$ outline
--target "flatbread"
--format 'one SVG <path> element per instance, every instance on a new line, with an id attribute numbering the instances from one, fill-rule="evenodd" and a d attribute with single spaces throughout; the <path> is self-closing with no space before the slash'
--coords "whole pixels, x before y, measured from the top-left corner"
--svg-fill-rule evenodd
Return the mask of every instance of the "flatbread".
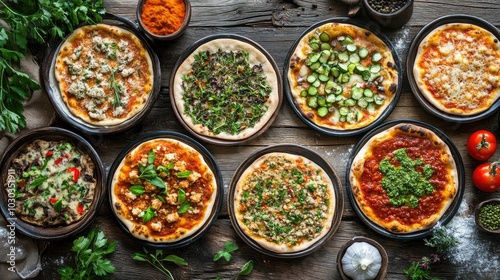
<path id="1" fill-rule="evenodd" d="M 247 236 L 266 249 L 278 253 L 287 253 L 303 251 L 317 242 L 327 234 L 331 228 L 335 211 L 336 198 L 332 181 L 323 169 L 312 161 L 302 156 L 286 153 L 276 152 L 263 155 L 253 162 L 242 174 L 236 183 L 233 203 L 236 220 L 240 228 Z"/>
<path id="2" fill-rule="evenodd" d="M 208 220 L 214 207 L 218 191 L 214 174 L 200 153 L 188 145 L 177 140 L 165 138 L 160 138 L 147 141 L 139 145 L 123 158 L 113 175 L 111 194 L 113 209 L 119 219 L 135 238 L 154 243 L 170 243 L 182 240 L 196 233 Z M 158 185 L 158 180 L 163 182 L 163 187 Z"/>
<path id="3" fill-rule="evenodd" d="M 409 123 L 400 123 L 385 130 L 373 136 L 366 142 L 353 159 L 349 175 L 352 191 L 358 207 L 369 220 L 391 233 L 404 234 L 425 230 L 436 224 L 452 203 L 458 190 L 458 178 L 456 164 L 449 148 L 444 141 L 429 129 Z M 401 149 L 409 157 L 409 161 L 416 164 L 408 169 L 413 173 L 395 173 L 391 175 L 384 173 L 381 162 L 385 160 L 397 170 L 402 170 L 403 162 L 396 157 L 397 150 L 402 155 Z M 391 189 L 383 185 L 385 180 L 390 184 L 402 183 L 405 187 L 399 187 L 398 192 L 391 194 Z M 421 189 L 421 197 L 417 192 L 417 188 Z M 422 160 L 419 164 L 415 162 Z"/>
<path id="4" fill-rule="evenodd" d="M 264 53 L 252 45 L 237 39 L 221 38 L 206 42 L 193 51 L 179 66 L 175 74 L 173 88 L 174 104 L 184 122 L 195 132 L 202 135 L 219 139 L 232 140 L 239 140 L 246 139 L 255 134 L 268 123 L 278 108 L 280 95 L 279 96 L 278 73 Z M 231 56 L 243 53 L 248 54 L 248 64 L 242 62 L 229 65 L 219 62 L 210 67 L 211 73 L 218 72 L 208 76 L 209 81 L 197 78 L 196 84 L 203 88 L 195 98 L 187 98 L 195 93 L 186 91 L 190 83 L 186 82 L 187 77 L 198 77 L 193 66 L 197 57 L 204 53 L 212 58 L 232 52 Z M 262 77 L 266 90 L 262 92 L 262 96 L 253 97 L 248 94 L 256 92 L 230 88 L 236 81 L 240 81 L 239 85 L 250 88 L 248 81 L 254 80 L 257 75 Z M 245 76 L 241 73 L 242 65 L 246 65 L 253 70 L 252 76 Z M 218 115 L 225 119 L 214 124 L 217 120 L 204 121 L 211 115 Z M 221 108 L 212 98 L 227 100 L 226 104 Z M 254 105 L 260 106 L 263 110 L 253 110 Z M 203 67 L 203 71 L 207 71 L 208 67 Z M 258 117 L 254 115 L 258 113 L 262 114 Z M 221 70 L 227 66 L 227 71 Z M 225 127 L 219 131 L 218 127 Z M 223 72 L 226 75 L 218 75 Z M 218 86 L 212 86 L 215 82 Z"/>
<path id="5" fill-rule="evenodd" d="M 489 109 L 500 96 L 500 42 L 492 33 L 476 25 L 467 23 L 452 23 L 439 26 L 430 32 L 420 43 L 412 70 L 416 85 L 424 98 L 439 110 L 452 115 L 467 116 L 478 114 Z"/>
<path id="6" fill-rule="evenodd" d="M 353 130 L 365 127 L 372 123 L 380 117 L 395 97 L 399 86 L 397 64 L 390 48 L 372 32 L 354 25 L 334 22 L 324 24 L 310 31 L 301 38 L 290 57 L 287 76 L 290 90 L 295 104 L 303 116 L 320 127 L 335 130 Z"/>
<path id="7" fill-rule="evenodd" d="M 54 72 L 62 98 L 67 107 L 72 114 L 86 123 L 97 126 L 112 126 L 120 124 L 132 118 L 143 110 L 151 95 L 153 87 L 153 67 L 150 55 L 140 39 L 128 30 L 115 26 L 102 24 L 84 26 L 74 30 L 62 44 L 56 58 Z"/>

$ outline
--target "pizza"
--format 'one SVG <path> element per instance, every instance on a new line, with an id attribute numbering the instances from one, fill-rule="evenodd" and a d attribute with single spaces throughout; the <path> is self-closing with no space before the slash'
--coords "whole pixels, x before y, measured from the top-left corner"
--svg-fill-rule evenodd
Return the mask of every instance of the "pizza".
<path id="1" fill-rule="evenodd" d="M 438 109 L 448 114 L 468 116 L 480 113 L 490 108 L 500 95 L 500 44 L 497 38 L 490 32 L 476 25 L 467 23 L 452 23 L 442 25 L 433 30 L 420 42 L 413 66 L 413 76 L 420 92 L 425 99 Z"/>
<path id="2" fill-rule="evenodd" d="M 155 243 L 169 243 L 179 241 L 192 235 L 208 221 L 214 207 L 217 194 L 217 186 L 215 176 L 201 154 L 189 145 L 174 139 L 160 138 L 147 141 L 134 148 L 124 157 L 113 175 L 112 180 L 111 194 L 113 209 L 119 219 L 132 235 L 139 239 Z"/>
<path id="3" fill-rule="evenodd" d="M 139 38 L 129 31 L 120 27 L 102 24 L 84 26 L 77 29 L 62 43 L 56 57 L 54 68 L 56 81 L 62 98 L 71 114 L 88 124 L 98 126 L 111 126 L 120 124 L 130 119 L 139 113 L 145 106 L 152 93 L 153 85 L 153 68 L 150 55 Z"/>
<path id="4" fill-rule="evenodd" d="M 287 76 L 290 93 L 296 106 L 303 116 L 319 127 L 336 130 L 352 130 L 365 127 L 378 119 L 396 96 L 399 86 L 397 64 L 390 48 L 383 41 L 370 31 L 351 24 L 334 22 L 324 24 L 315 28 L 301 37 L 290 55 Z"/>
<path id="5" fill-rule="evenodd" d="M 425 230 L 436 224 L 446 211 L 454 200 L 458 187 L 458 179 L 456 163 L 447 144 L 432 131 L 426 128 L 410 123 L 399 123 L 371 137 L 362 147 L 353 159 L 349 174 L 349 179 L 353 195 L 358 207 L 369 220 L 387 231 L 398 234 L 405 234 Z"/>
<path id="6" fill-rule="evenodd" d="M 249 43 L 237 39 L 222 38 L 209 41 L 201 45 L 188 56 L 180 65 L 175 74 L 172 87 L 174 104 L 184 123 L 196 133 L 205 136 L 228 140 L 239 140 L 246 139 L 255 134 L 268 123 L 278 108 L 280 100 L 279 85 L 279 74 L 265 54 Z"/>
<path id="7" fill-rule="evenodd" d="M 7 188 L 9 195 L 15 197 L 15 209 L 16 217 L 30 224 L 47 227 L 73 224 L 83 218 L 88 212 L 94 200 L 94 192 L 96 187 L 95 166 L 90 156 L 78 150 L 73 143 L 65 141 L 48 141 L 38 139 L 24 147 L 12 161 L 10 166 L 13 176 L 12 181 L 16 183 L 15 188 Z"/>
<path id="8" fill-rule="evenodd" d="M 262 247 L 275 253 L 287 253 L 303 251 L 314 244 L 326 235 L 331 228 L 335 211 L 336 200 L 333 183 L 326 172 L 318 165 L 306 157 L 293 154 L 278 152 L 272 152 L 264 155 L 255 160 L 242 174 L 235 185 L 233 205 L 236 222 L 244 233 Z"/>

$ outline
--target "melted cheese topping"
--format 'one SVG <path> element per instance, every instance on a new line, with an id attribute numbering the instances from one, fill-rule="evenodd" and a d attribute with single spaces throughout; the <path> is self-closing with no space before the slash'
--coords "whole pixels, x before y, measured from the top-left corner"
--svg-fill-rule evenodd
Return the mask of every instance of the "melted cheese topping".
<path id="1" fill-rule="evenodd" d="M 450 109 L 452 113 L 466 113 L 488 109 L 498 96 L 500 88 L 500 54 L 498 40 L 489 32 L 476 26 L 455 24 L 446 26 L 430 34 L 416 63 L 423 89 L 431 95 L 433 99 L 446 109 Z"/>

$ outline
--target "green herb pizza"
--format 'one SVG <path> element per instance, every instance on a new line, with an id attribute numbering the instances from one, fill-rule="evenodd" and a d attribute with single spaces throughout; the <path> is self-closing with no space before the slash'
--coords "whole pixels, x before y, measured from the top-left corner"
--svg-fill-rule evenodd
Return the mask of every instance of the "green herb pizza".
<path id="1" fill-rule="evenodd" d="M 325 236 L 331 228 L 334 215 L 336 202 L 333 184 L 326 172 L 318 165 L 307 158 L 297 155 L 279 152 L 274 152 L 262 156 L 255 160 L 242 174 L 235 186 L 234 210 L 237 223 L 245 234 L 267 250 L 279 253 L 299 252 L 308 248 Z"/>
<path id="2" fill-rule="evenodd" d="M 380 117 L 396 95 L 398 84 L 398 74 L 397 65 L 390 49 L 383 41 L 370 31 L 353 25 L 334 22 L 322 25 L 314 29 L 301 38 L 290 58 L 287 78 L 294 102 L 304 116 L 316 125 L 329 129 L 342 130 L 353 130 L 367 126 Z"/>
<path id="3" fill-rule="evenodd" d="M 205 136 L 228 140 L 240 140 L 245 139 L 253 135 L 267 124 L 279 106 L 279 95 L 278 74 L 265 54 L 252 45 L 236 39 L 221 38 L 213 40 L 201 45 L 186 58 L 176 71 L 172 88 L 175 106 L 184 122 L 195 132 Z"/>

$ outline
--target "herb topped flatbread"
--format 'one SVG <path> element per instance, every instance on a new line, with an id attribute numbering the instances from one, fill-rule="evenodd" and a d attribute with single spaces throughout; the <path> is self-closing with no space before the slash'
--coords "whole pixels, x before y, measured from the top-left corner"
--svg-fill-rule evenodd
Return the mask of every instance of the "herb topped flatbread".
<path id="1" fill-rule="evenodd" d="M 183 121 L 195 132 L 202 135 L 227 140 L 240 140 L 248 138 L 255 134 L 269 122 L 279 105 L 279 96 L 278 73 L 266 56 L 260 50 L 248 43 L 234 39 L 222 38 L 209 41 L 201 45 L 189 55 L 179 67 L 175 75 L 172 87 L 174 103 Z"/>
<path id="2" fill-rule="evenodd" d="M 365 127 L 372 123 L 379 118 L 396 96 L 399 85 L 397 63 L 389 47 L 374 33 L 354 25 L 335 22 L 324 24 L 315 28 L 302 37 L 290 56 L 288 74 L 288 83 L 294 102 L 304 117 L 320 127 L 336 130 L 352 130 Z"/>
<path id="3" fill-rule="evenodd" d="M 153 85 L 153 68 L 150 55 L 140 39 L 128 30 L 115 26 L 102 24 L 84 26 L 75 30 L 65 41 L 60 48 L 55 61 L 55 75 L 62 98 L 71 113 L 88 124 L 99 126 L 108 126 L 121 124 L 138 114 L 145 106 L 152 93 Z"/>

